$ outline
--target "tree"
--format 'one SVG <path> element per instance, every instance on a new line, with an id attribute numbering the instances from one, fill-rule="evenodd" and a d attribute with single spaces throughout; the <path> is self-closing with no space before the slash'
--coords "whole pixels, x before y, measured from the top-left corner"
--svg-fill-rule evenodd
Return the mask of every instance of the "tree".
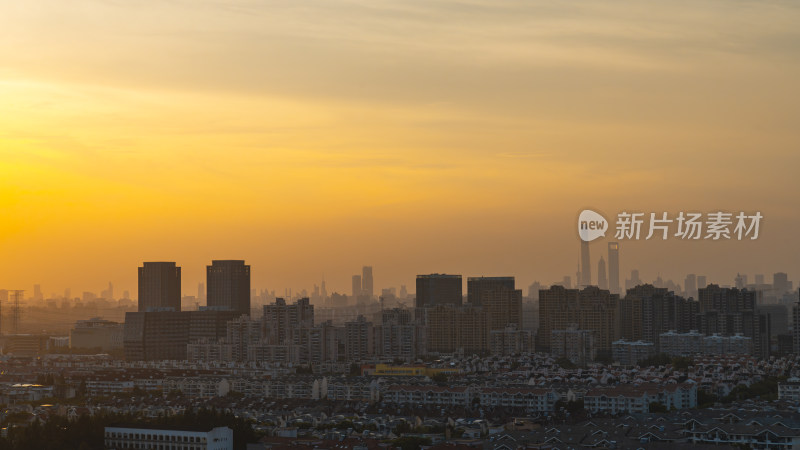
<path id="1" fill-rule="evenodd" d="M 659 402 L 651 402 L 649 405 L 649 412 L 652 413 L 664 413 L 668 412 L 668 411 L 667 407 L 663 404 Z"/>
<path id="2" fill-rule="evenodd" d="M 446 383 L 448 380 L 448 375 L 442 372 L 437 372 L 431 377 L 432 381 L 439 383 Z"/>
<path id="3" fill-rule="evenodd" d="M 560 357 L 554 362 L 562 368 L 568 370 L 576 369 L 577 367 L 574 363 L 565 357 Z"/>
<path id="4" fill-rule="evenodd" d="M 414 436 L 407 436 L 405 437 L 401 437 L 393 440 L 391 444 L 395 447 L 399 447 L 403 450 L 419 450 L 421 446 L 426 445 L 426 446 L 431 444 L 431 438 L 426 438 Z"/>

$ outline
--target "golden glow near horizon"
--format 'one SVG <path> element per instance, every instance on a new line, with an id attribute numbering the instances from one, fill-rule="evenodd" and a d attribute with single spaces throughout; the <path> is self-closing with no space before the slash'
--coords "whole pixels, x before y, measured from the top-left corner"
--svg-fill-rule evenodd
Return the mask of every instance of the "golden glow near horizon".
<path id="1" fill-rule="evenodd" d="M 622 243 L 622 273 L 638 266 L 646 280 L 659 274 L 680 283 L 686 273 L 707 274 L 710 280 L 731 283 L 734 272 L 799 274 L 797 182 L 800 104 L 800 7 L 790 2 L 569 2 L 463 1 L 455 2 L 333 1 L 71 1 L 0 2 L 0 203 L 4 219 L 0 228 L 0 288 L 27 288 L 40 281 L 46 294 L 64 289 L 97 291 L 109 280 L 135 294 L 136 266 L 145 260 L 176 260 L 183 268 L 185 293 L 193 293 L 211 259 L 242 258 L 253 266 L 254 288 L 308 288 L 324 275 L 332 291 L 349 292 L 349 277 L 366 264 L 375 265 L 376 287 L 412 285 L 416 273 L 436 272 L 517 276 L 521 287 L 534 280 L 549 283 L 574 272 L 579 249 L 572 222 L 585 206 L 607 211 L 761 210 L 765 217 L 760 240 L 746 243 Z M 592 246 L 594 266 L 606 243 Z"/>

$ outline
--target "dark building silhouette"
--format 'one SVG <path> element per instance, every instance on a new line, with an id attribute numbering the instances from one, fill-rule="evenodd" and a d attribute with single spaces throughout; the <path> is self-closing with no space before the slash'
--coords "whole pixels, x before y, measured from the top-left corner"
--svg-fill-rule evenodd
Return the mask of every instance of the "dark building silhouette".
<path id="1" fill-rule="evenodd" d="M 225 337 L 227 322 L 239 316 L 238 312 L 232 311 L 202 310 L 198 311 L 164 311 L 130 312 L 126 313 L 123 337 L 123 342 L 125 357 L 127 361 L 150 360 L 187 360 L 187 344 L 199 340 L 208 340 L 213 341 Z"/>
<path id="2" fill-rule="evenodd" d="M 502 330 L 509 326 L 519 329 L 523 329 L 522 300 L 522 291 L 504 286 L 497 286 L 481 292 L 481 304 L 485 311 L 488 318 L 488 327 L 489 331 Z"/>
<path id="3" fill-rule="evenodd" d="M 488 316 L 483 308 L 469 305 L 463 306 L 448 304 L 439 304 L 425 308 L 425 312 L 427 351 L 433 353 L 453 353 L 461 350 L 466 354 L 483 354 L 488 352 L 488 338 L 489 334 L 488 323 Z"/>
<path id="4" fill-rule="evenodd" d="M 207 267 L 207 304 L 209 308 L 234 311 L 240 314 L 250 314 L 250 266 L 244 264 L 244 260 L 214 260 L 211 265 Z"/>
<path id="5" fill-rule="evenodd" d="M 616 333 L 619 296 L 594 286 L 590 286 L 580 290 L 576 289 L 566 289 L 561 286 L 555 285 L 549 289 L 539 291 L 539 325 L 536 346 L 539 351 L 551 352 L 551 333 L 555 330 L 567 330 L 574 326 L 579 330 L 589 330 L 596 332 L 596 343 L 598 350 L 610 351 L 612 342 Z"/>
<path id="6" fill-rule="evenodd" d="M 352 275 L 352 297 L 354 298 L 354 302 L 357 302 L 358 297 L 360 297 L 362 293 L 362 277 L 359 275 Z"/>
<path id="7" fill-rule="evenodd" d="M 619 327 L 619 337 L 629 340 L 636 340 L 641 339 L 655 344 L 657 349 L 660 349 L 659 335 L 673 330 L 679 333 L 685 333 L 699 329 L 698 316 L 700 304 L 696 301 L 684 298 L 665 288 L 659 288 L 649 284 L 643 284 L 627 290 L 625 298 L 620 300 Z"/>
<path id="8" fill-rule="evenodd" d="M 361 295 L 367 296 L 371 299 L 374 295 L 373 276 L 373 270 L 371 266 L 364 266 L 362 269 L 362 284 Z"/>
<path id="9" fill-rule="evenodd" d="M 181 308 L 181 268 L 177 266 L 175 262 L 144 262 L 142 267 L 138 267 L 138 311 L 143 312 L 151 309 L 171 308 L 179 312 Z"/>
<path id="10" fill-rule="evenodd" d="M 467 284 L 467 302 L 474 306 L 480 306 L 482 303 L 483 292 L 498 288 L 505 288 L 511 290 L 515 289 L 515 277 L 468 277 Z"/>
<path id="11" fill-rule="evenodd" d="M 724 335 L 732 335 L 739 333 L 753 339 L 754 355 L 764 359 L 769 356 L 770 319 L 768 314 L 760 312 L 757 305 L 757 292 L 746 289 L 723 288 L 715 284 L 711 284 L 706 287 L 698 290 L 699 312 L 698 319 L 699 331 L 707 335 L 718 333 Z"/>
<path id="12" fill-rule="evenodd" d="M 488 319 L 488 331 L 501 330 L 508 326 L 514 326 L 518 329 L 522 329 L 522 291 L 515 289 L 515 277 L 468 277 L 468 302 L 470 306 L 483 306 Z"/>
<path id="13" fill-rule="evenodd" d="M 433 274 L 428 275 L 418 275 L 416 281 L 416 306 L 419 308 L 429 307 L 439 305 L 453 305 L 460 306 L 462 303 L 462 293 L 463 291 L 461 275 Z"/>
<path id="14" fill-rule="evenodd" d="M 605 261 L 602 256 L 598 262 L 598 282 L 597 284 L 600 289 L 609 289 L 607 276 L 606 271 L 606 265 Z"/>

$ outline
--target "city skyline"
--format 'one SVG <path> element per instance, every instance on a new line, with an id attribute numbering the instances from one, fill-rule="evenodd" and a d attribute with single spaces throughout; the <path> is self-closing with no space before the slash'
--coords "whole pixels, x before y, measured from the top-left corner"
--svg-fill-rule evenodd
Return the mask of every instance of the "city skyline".
<path id="1" fill-rule="evenodd" d="M 618 258 L 620 246 L 617 242 L 609 242 L 609 250 L 613 252 L 611 257 L 600 255 L 593 273 L 598 276 L 591 284 L 583 284 L 580 269 L 574 278 L 570 275 L 566 275 L 560 279 L 549 281 L 537 279 L 521 285 L 528 299 L 527 289 L 538 284 L 544 288 L 552 286 L 562 286 L 572 289 L 581 289 L 588 286 L 592 286 L 622 295 L 630 288 L 644 284 L 660 284 L 669 287 L 677 293 L 683 293 L 694 298 L 699 287 L 714 284 L 724 287 L 744 288 L 748 286 L 769 285 L 775 283 L 778 290 L 789 292 L 800 285 L 800 280 L 795 280 L 788 274 L 782 271 L 750 274 L 738 272 L 727 280 L 716 280 L 703 274 L 686 273 L 684 279 L 663 278 L 660 273 L 652 277 L 641 275 L 638 269 L 619 272 L 618 289 L 613 287 L 614 264 L 610 265 L 607 274 L 605 263 L 606 259 L 614 260 Z M 277 298 L 294 298 L 309 297 L 319 292 L 321 285 L 324 292 L 323 298 L 329 298 L 330 294 L 343 295 L 354 300 L 361 296 L 376 299 L 380 297 L 380 292 L 376 292 L 371 295 L 364 295 L 362 275 L 353 275 L 351 291 L 327 290 L 327 281 L 322 279 L 320 284 L 313 283 L 309 286 L 304 286 L 297 289 L 272 286 L 253 286 L 249 284 L 250 265 L 243 265 L 246 269 L 248 292 L 272 291 Z M 440 277 L 457 278 L 461 281 L 462 298 L 466 301 L 469 297 L 468 289 L 473 280 L 509 280 L 513 285 L 518 278 L 513 275 L 488 275 L 430 273 L 415 275 L 416 283 L 377 286 L 377 290 L 388 289 L 398 290 L 404 288 L 409 295 L 417 296 L 416 288 L 413 292 L 408 288 L 418 287 L 422 278 Z M 181 298 L 191 297 L 201 301 L 207 301 L 206 282 L 201 282 L 196 285 L 196 291 L 181 281 L 182 266 L 175 261 L 167 262 L 143 262 L 144 267 L 139 267 L 139 286 L 143 284 L 143 270 L 149 266 L 153 271 L 155 267 L 164 267 L 157 270 L 177 270 L 178 285 L 177 290 Z M 97 291 L 83 291 L 66 288 L 59 293 L 45 294 L 40 283 L 33 285 L 32 295 L 25 297 L 23 289 L 23 298 L 41 301 L 46 298 L 78 298 L 87 293 L 97 296 Z M 140 299 L 137 291 L 117 290 L 121 295 L 108 297 L 104 295 L 114 291 L 116 285 L 109 281 L 107 288 L 100 292 L 99 298 L 114 299 Z M 237 263 L 244 264 L 245 260 L 213 260 L 213 264 L 222 263 Z M 369 273 L 371 283 L 373 266 L 362 266 L 363 273 Z M 220 306 L 227 303 L 217 301 L 213 301 L 202 306 Z M 585 254 L 585 243 L 581 243 L 581 257 Z M 210 274 L 212 266 L 206 266 L 207 277 Z M 352 291 L 358 281 L 358 295 Z M 168 306 L 155 300 L 154 306 Z M 0 291 L 8 292 L 12 289 L 0 288 Z M 165 283 L 159 275 L 158 284 Z M 157 289 L 176 289 L 164 286 Z M 784 289 L 788 286 L 795 286 L 791 289 Z M 241 301 L 249 303 L 249 299 Z"/>

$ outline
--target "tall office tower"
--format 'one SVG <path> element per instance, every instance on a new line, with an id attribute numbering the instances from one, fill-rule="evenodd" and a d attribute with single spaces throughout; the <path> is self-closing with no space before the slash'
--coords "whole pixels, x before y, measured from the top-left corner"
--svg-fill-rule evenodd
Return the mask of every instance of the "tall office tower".
<path id="1" fill-rule="evenodd" d="M 773 274 L 773 289 L 776 295 L 776 296 L 780 297 L 791 289 L 788 280 L 788 275 L 785 273 L 779 272 Z"/>
<path id="2" fill-rule="evenodd" d="M 568 276 L 564 276 L 562 282 L 561 281 L 561 286 L 567 289 L 571 289 L 572 287 L 571 281 L 572 281 L 571 277 L 567 275 Z"/>
<path id="3" fill-rule="evenodd" d="M 328 294 L 325 281 L 324 278 L 321 282 L 320 289 L 320 295 L 323 301 L 328 298 Z"/>
<path id="4" fill-rule="evenodd" d="M 606 273 L 606 264 L 602 256 L 601 257 L 598 263 L 598 288 L 607 290 L 609 288 L 608 283 L 608 279 Z"/>
<path id="5" fill-rule="evenodd" d="M 757 305 L 757 292 L 745 289 L 729 288 L 722 288 L 716 284 L 711 284 L 699 290 L 698 297 L 699 302 L 698 327 L 700 332 L 707 335 L 717 333 L 725 335 L 734 335 L 739 332 L 746 337 L 753 338 L 754 355 L 761 358 L 769 357 L 769 319 L 767 315 L 759 312 Z"/>
<path id="6" fill-rule="evenodd" d="M 310 300 L 307 298 L 298 299 L 294 304 L 287 304 L 283 298 L 277 298 L 274 304 L 264 305 L 263 310 L 263 318 L 265 334 L 269 344 L 274 344 L 278 345 L 295 343 L 297 330 L 304 328 L 310 328 L 314 326 L 314 306 L 310 304 Z"/>
<path id="7" fill-rule="evenodd" d="M 685 279 L 684 286 L 684 290 L 687 297 L 697 298 L 697 282 L 695 274 L 688 274 Z"/>
<path id="8" fill-rule="evenodd" d="M 616 320 L 619 296 L 593 286 L 582 289 L 566 289 L 560 286 L 553 286 L 549 289 L 540 291 L 539 308 L 539 326 L 536 341 L 536 346 L 539 351 L 550 351 L 552 330 L 565 330 L 574 324 L 581 330 L 594 330 L 597 334 L 597 348 L 601 350 L 610 351 L 616 328 Z"/>
<path id="9" fill-rule="evenodd" d="M 69 288 L 65 288 L 64 293 L 64 298 L 68 300 L 71 299 L 71 289 Z"/>
<path id="10" fill-rule="evenodd" d="M 608 261 L 609 289 L 612 294 L 620 294 L 620 280 L 619 275 L 620 271 L 619 260 L 619 243 L 615 242 L 608 242 Z"/>
<path id="11" fill-rule="evenodd" d="M 515 277 L 468 277 L 467 286 L 467 302 L 474 306 L 480 306 L 482 303 L 482 297 L 484 292 L 499 288 L 505 288 L 511 290 L 515 289 Z"/>
<path id="12" fill-rule="evenodd" d="M 461 305 L 463 288 L 461 275 L 434 274 L 428 275 L 418 275 L 416 281 L 416 307 L 420 308 L 446 304 L 455 305 Z"/>
<path id="13" fill-rule="evenodd" d="M 206 295 L 205 284 L 203 283 L 198 283 L 197 293 L 197 297 L 198 301 L 205 301 L 206 299 Z"/>
<path id="14" fill-rule="evenodd" d="M 747 284 L 747 275 L 743 275 L 738 273 L 737 274 L 735 278 L 735 287 L 738 289 L 744 289 L 744 288 Z"/>
<path id="15" fill-rule="evenodd" d="M 582 287 L 590 286 L 592 283 L 590 261 L 589 242 L 581 240 L 581 252 L 580 283 Z"/>
<path id="16" fill-rule="evenodd" d="M 707 286 L 706 276 L 697 276 L 697 289 L 704 288 Z"/>
<path id="17" fill-rule="evenodd" d="M 374 294 L 373 277 L 373 270 L 371 266 L 364 266 L 362 269 L 362 290 L 361 295 L 365 295 L 372 299 Z"/>
<path id="18" fill-rule="evenodd" d="M 355 362 L 367 359 L 374 354 L 373 342 L 372 323 L 367 321 L 364 316 L 359 315 L 356 320 L 345 323 L 345 352 L 347 361 Z"/>
<path id="19" fill-rule="evenodd" d="M 43 295 L 40 284 L 35 284 L 34 287 L 33 299 L 39 301 L 43 300 Z"/>
<path id="20" fill-rule="evenodd" d="M 250 314 L 250 266 L 245 264 L 243 260 L 213 260 L 211 265 L 207 267 L 207 306 L 215 309 L 235 311 L 241 314 Z"/>
<path id="21" fill-rule="evenodd" d="M 352 280 L 352 297 L 354 298 L 354 302 L 356 302 L 358 298 L 362 293 L 362 277 L 359 275 L 353 275 Z"/>
<path id="22" fill-rule="evenodd" d="M 176 311 L 181 311 L 181 268 L 177 266 L 175 262 L 144 262 L 142 267 L 138 267 L 138 312 L 144 312 L 149 309 L 172 308 Z"/>

